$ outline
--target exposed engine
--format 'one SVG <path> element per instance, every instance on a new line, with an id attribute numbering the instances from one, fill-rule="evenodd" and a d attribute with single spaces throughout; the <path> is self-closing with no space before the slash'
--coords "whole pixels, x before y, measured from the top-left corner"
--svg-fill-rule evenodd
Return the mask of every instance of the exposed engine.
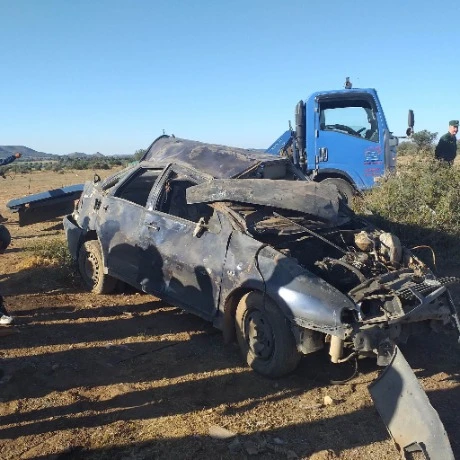
<path id="1" fill-rule="evenodd" d="M 430 269 L 409 250 L 402 245 L 398 237 L 390 233 L 377 229 L 360 219 L 352 219 L 339 227 L 323 229 L 317 222 L 313 224 L 273 212 L 270 218 L 255 219 L 255 225 L 246 217 L 246 221 L 258 234 L 258 238 L 271 245 L 286 256 L 295 258 L 299 264 L 319 276 L 354 301 L 355 309 L 345 312 L 340 320 L 351 327 L 345 339 L 330 336 L 331 359 L 336 362 L 343 361 L 345 355 L 377 355 L 378 365 L 387 365 L 392 356 L 393 344 L 405 342 L 410 335 L 442 329 L 450 322 L 460 333 L 460 325 L 454 304 L 446 285 L 460 282 L 460 278 L 436 278 Z"/>
<path id="2" fill-rule="evenodd" d="M 406 341 L 408 336 L 417 333 L 428 332 L 432 329 L 439 330 L 454 319 L 454 325 L 460 332 L 460 325 L 454 304 L 446 285 L 460 282 L 460 278 L 436 278 L 428 267 L 402 246 L 399 238 L 390 233 L 377 230 L 368 231 L 362 230 L 351 235 L 346 232 L 340 235 L 346 243 L 346 251 L 339 258 L 325 257 L 314 264 L 323 278 L 353 299 L 358 309 L 347 320 L 354 329 L 349 335 L 349 344 L 356 354 L 377 354 L 379 365 L 387 365 L 392 355 L 392 344 Z M 338 362 L 342 357 L 341 352 L 334 358 Z"/>

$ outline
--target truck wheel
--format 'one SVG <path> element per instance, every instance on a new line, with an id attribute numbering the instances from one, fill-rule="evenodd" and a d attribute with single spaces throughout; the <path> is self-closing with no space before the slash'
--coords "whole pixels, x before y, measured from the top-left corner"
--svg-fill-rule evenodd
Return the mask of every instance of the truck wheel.
<path id="1" fill-rule="evenodd" d="M 262 375 L 273 378 L 282 376 L 292 371 L 296 368 L 300 358 L 300 354 L 297 350 L 295 340 L 286 318 L 281 311 L 271 300 L 260 293 L 253 291 L 243 296 L 238 304 L 235 318 L 237 339 L 244 358 L 249 366 Z"/>
<path id="2" fill-rule="evenodd" d="M 337 188 L 340 195 L 348 205 L 352 205 L 352 199 L 356 192 L 354 187 L 347 181 L 343 179 L 339 178 L 327 178 L 320 182 L 327 184 L 334 184 Z"/>
<path id="3" fill-rule="evenodd" d="M 11 236 L 9 231 L 4 225 L 0 225 L 0 253 L 3 253 L 10 244 L 11 242 Z"/>
<path id="4" fill-rule="evenodd" d="M 99 241 L 95 240 L 91 240 L 85 242 L 80 248 L 78 256 L 78 267 L 85 287 L 90 291 L 96 294 L 107 294 L 113 292 L 116 286 L 117 280 L 108 275 L 104 274 L 104 267 L 101 249 Z"/>

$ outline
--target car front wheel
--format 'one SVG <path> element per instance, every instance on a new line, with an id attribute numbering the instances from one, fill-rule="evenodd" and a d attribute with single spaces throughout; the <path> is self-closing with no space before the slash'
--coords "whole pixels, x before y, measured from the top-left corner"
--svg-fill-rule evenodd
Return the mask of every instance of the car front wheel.
<path id="1" fill-rule="evenodd" d="M 78 258 L 78 267 L 84 283 L 85 287 L 90 291 L 97 294 L 107 294 L 113 292 L 115 289 L 117 280 L 110 276 L 105 274 L 102 253 L 99 241 L 95 240 L 91 240 L 85 242 L 80 248 Z"/>
<path id="2" fill-rule="evenodd" d="M 300 355 L 296 348 L 295 340 L 286 318 L 279 308 L 269 298 L 258 292 L 253 291 L 243 296 L 238 304 L 235 317 L 237 339 L 241 350 L 249 366 L 259 373 L 268 377 L 279 377 L 292 371 L 296 368 L 299 361 Z"/>

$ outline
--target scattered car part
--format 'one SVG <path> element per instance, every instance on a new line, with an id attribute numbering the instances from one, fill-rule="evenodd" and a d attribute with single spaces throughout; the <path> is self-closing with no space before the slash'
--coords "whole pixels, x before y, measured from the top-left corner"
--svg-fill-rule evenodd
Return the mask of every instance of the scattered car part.
<path id="1" fill-rule="evenodd" d="M 19 226 L 29 225 L 34 223 L 46 221 L 72 212 L 74 207 L 75 201 L 80 197 L 84 184 L 77 184 L 57 189 L 51 190 L 41 193 L 35 194 L 17 199 L 10 200 L 7 205 L 11 212 L 17 212 L 19 217 Z"/>
<path id="2" fill-rule="evenodd" d="M 410 453 L 419 452 L 425 459 L 436 460 L 454 460 L 454 455 L 446 432 L 437 412 L 431 404 L 427 396 L 399 348 L 395 346 L 391 362 L 383 371 L 378 379 L 369 386 L 369 390 L 375 405 L 389 432 L 405 459 Z"/>

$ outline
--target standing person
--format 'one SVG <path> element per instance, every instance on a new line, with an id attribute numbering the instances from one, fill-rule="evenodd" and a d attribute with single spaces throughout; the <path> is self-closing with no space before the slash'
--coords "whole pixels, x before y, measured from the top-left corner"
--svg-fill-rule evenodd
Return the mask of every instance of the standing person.
<path id="1" fill-rule="evenodd" d="M 12 324 L 14 320 L 12 316 L 8 313 L 4 305 L 3 296 L 0 295 L 0 325 L 8 325 Z M 17 152 L 16 153 L 4 159 L 0 159 L 0 166 L 6 165 L 12 162 L 21 157 L 21 153 Z M 0 214 L 0 223 L 8 220 Z"/>
<path id="2" fill-rule="evenodd" d="M 3 302 L 3 296 L 0 295 L 0 325 L 4 326 L 13 323 L 13 318 L 7 311 Z M 0 159 L 0 166 L 4 166 L 11 163 L 16 159 L 21 158 L 21 154 L 17 151 L 15 154 L 5 158 Z M 0 223 L 4 222 L 9 219 L 5 219 L 0 213 Z"/>
<path id="3" fill-rule="evenodd" d="M 3 159 L 0 159 L 0 166 L 4 166 L 9 164 L 21 157 L 21 153 L 18 152 L 14 153 L 14 154 Z M 5 222 L 8 220 L 8 219 L 4 217 L 0 214 L 0 223 Z"/>
<path id="4" fill-rule="evenodd" d="M 451 166 L 456 156 L 457 150 L 457 140 L 456 135 L 458 132 L 459 120 L 451 120 L 449 123 L 449 131 L 441 137 L 436 147 L 435 152 L 435 158 L 442 161 L 446 162 Z"/>

